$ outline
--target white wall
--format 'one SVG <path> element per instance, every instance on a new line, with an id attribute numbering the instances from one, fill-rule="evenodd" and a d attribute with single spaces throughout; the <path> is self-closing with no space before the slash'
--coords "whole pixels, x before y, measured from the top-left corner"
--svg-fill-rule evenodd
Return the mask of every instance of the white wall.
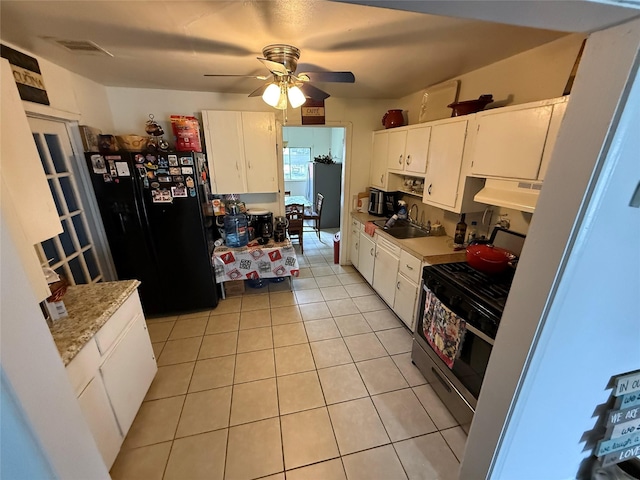
<path id="1" fill-rule="evenodd" d="M 196 92 L 108 87 L 107 91 L 115 125 L 114 134 L 143 133 L 145 123 L 151 113 L 167 133 L 166 137 L 173 142 L 169 117 L 173 114 L 199 116 L 203 110 L 275 111 L 258 97 L 250 98 L 243 94 L 226 94 L 207 92 Z M 351 146 L 347 156 L 352 174 L 349 180 L 348 190 L 352 195 L 365 189 L 369 182 L 369 170 L 372 147 L 371 132 L 377 127 L 384 112 L 390 107 L 388 101 L 376 100 L 348 99 L 329 97 L 325 103 L 326 126 L 351 125 L 351 138 L 346 142 Z M 283 113 L 277 112 L 276 121 L 280 120 L 285 126 L 298 126 L 302 124 L 299 110 L 290 110 L 286 113 L 288 117 L 285 125 Z M 252 204 L 278 212 L 279 199 L 261 197 Z M 251 202 L 251 197 L 247 199 L 243 197 L 244 201 Z"/>
<path id="2" fill-rule="evenodd" d="M 113 130 L 113 125 L 106 87 L 86 78 L 71 72 L 47 60 L 15 46 L 8 42 L 1 42 L 38 60 L 50 104 L 49 106 L 28 102 L 22 102 L 26 111 L 62 118 L 78 120 L 79 125 L 87 125 L 101 129 L 104 134 Z"/>

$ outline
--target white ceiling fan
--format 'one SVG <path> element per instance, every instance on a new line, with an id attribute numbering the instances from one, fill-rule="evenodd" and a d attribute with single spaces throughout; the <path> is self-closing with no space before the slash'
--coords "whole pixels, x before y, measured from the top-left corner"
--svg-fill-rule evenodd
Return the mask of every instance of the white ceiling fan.
<path id="1" fill-rule="evenodd" d="M 316 100 L 323 100 L 329 97 L 328 93 L 314 86 L 309 82 L 332 82 L 355 83 L 355 77 L 351 71 L 325 71 L 296 73 L 297 64 L 300 56 L 300 50 L 294 46 L 283 44 L 273 44 L 263 48 L 264 58 L 256 57 L 270 70 L 272 79 L 249 94 L 250 97 L 261 96 L 266 103 L 278 109 L 287 109 L 287 98 L 294 109 L 305 103 L 307 97 Z M 218 77 L 247 77 L 262 80 L 269 80 L 269 75 L 206 74 L 205 76 Z"/>

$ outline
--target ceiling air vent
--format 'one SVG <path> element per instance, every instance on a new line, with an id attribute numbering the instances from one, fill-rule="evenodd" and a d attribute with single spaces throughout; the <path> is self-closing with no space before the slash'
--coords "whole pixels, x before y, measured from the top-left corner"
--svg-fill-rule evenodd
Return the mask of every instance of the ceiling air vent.
<path id="1" fill-rule="evenodd" d="M 84 40 L 73 40 L 50 37 L 41 37 L 44 39 L 60 46 L 71 52 L 75 53 L 97 55 L 106 55 L 112 57 L 114 55 L 93 42 Z"/>

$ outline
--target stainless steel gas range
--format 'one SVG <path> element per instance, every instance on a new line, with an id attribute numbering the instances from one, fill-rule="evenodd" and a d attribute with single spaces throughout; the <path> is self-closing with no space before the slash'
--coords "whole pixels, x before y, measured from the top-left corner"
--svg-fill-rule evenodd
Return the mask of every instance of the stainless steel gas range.
<path id="1" fill-rule="evenodd" d="M 499 324 L 515 270 L 511 268 L 500 274 L 486 274 L 472 268 L 465 262 L 424 266 L 421 299 L 412 350 L 412 360 L 422 373 L 465 431 L 469 430 Z M 504 229 L 499 236 L 508 241 L 512 251 L 519 256 L 525 236 Z"/>

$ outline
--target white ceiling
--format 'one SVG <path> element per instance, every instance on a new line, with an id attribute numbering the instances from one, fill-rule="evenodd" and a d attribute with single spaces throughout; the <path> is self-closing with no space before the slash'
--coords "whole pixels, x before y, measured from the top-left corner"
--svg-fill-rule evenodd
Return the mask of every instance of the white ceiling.
<path id="1" fill-rule="evenodd" d="M 297 72 L 317 70 L 351 70 L 356 76 L 356 84 L 314 84 L 334 96 L 357 98 L 397 98 L 559 38 L 565 33 L 478 21 L 319 0 L 152 1 L 4 1 L 0 3 L 0 35 L 3 40 L 105 85 L 112 86 L 240 93 L 248 93 L 262 85 L 260 80 L 203 77 L 204 73 L 262 75 L 269 73 L 255 57 L 262 56 L 262 47 L 274 43 L 288 43 L 302 49 Z M 111 53 L 113 57 L 71 53 L 41 37 L 92 41 Z"/>

